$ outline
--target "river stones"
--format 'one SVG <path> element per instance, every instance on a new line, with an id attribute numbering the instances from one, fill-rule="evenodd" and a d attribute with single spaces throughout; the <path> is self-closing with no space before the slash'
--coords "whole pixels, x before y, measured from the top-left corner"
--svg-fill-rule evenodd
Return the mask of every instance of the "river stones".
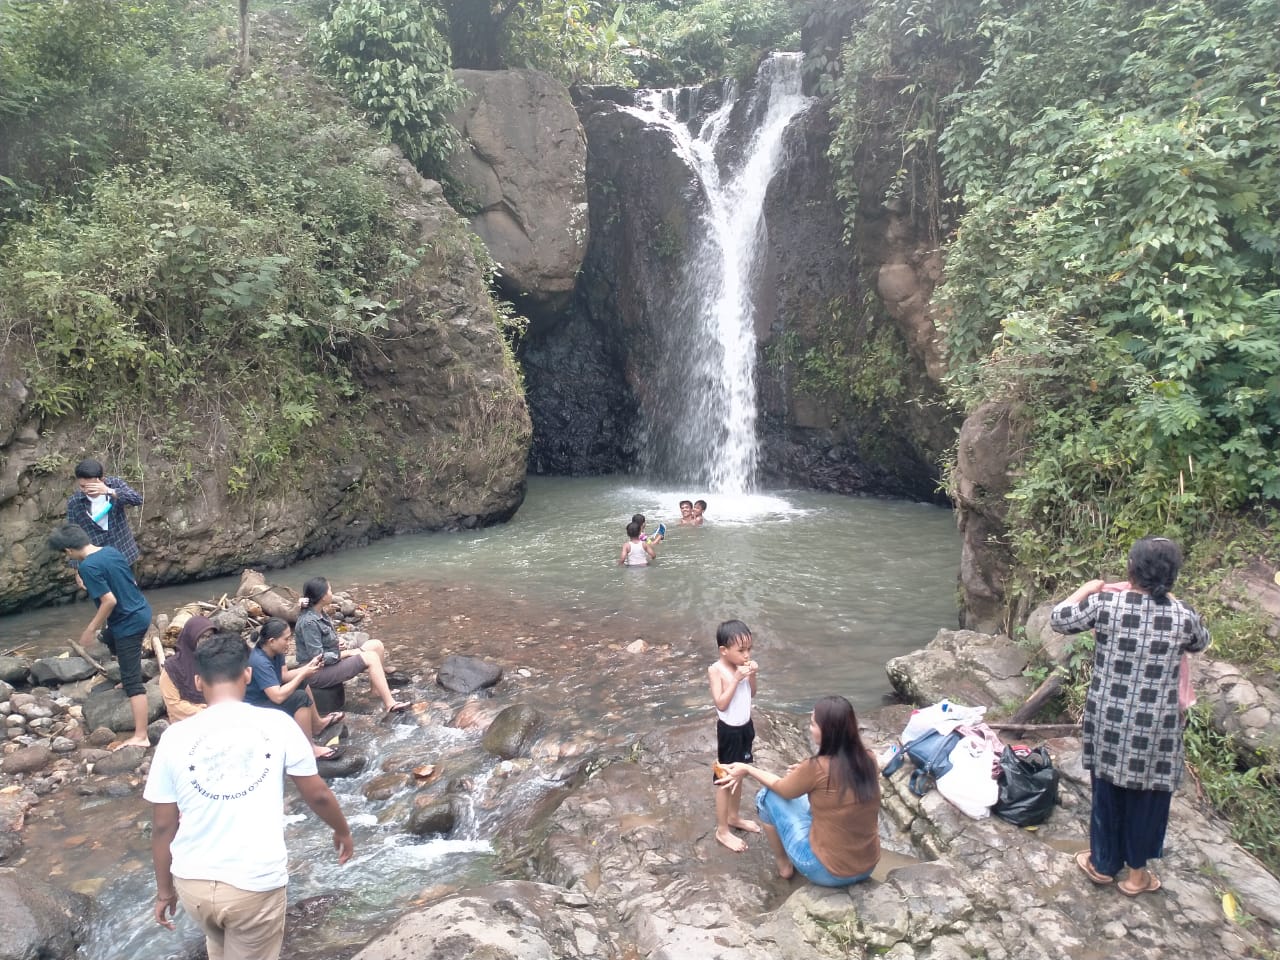
<path id="1" fill-rule="evenodd" d="M 483 749 L 504 759 L 513 759 L 528 755 L 529 749 L 543 721 L 543 715 L 533 707 L 517 704 L 502 710 L 486 730 L 483 740 Z"/>
<path id="2" fill-rule="evenodd" d="M 399 960 L 406 957 L 447 957 L 462 960 L 590 960 L 619 955 L 610 930 L 593 916 L 583 895 L 545 884 L 526 881 L 508 881 L 489 885 L 447 898 L 401 919 L 392 929 L 366 946 L 352 960 Z M 700 956 L 712 957 L 720 954 L 708 952 Z"/>
<path id="3" fill-rule="evenodd" d="M 384 773 L 373 778 L 365 785 L 362 791 L 366 799 L 375 802 L 382 802 L 387 800 L 409 784 L 409 777 L 404 774 L 392 773 Z"/>
<path id="4" fill-rule="evenodd" d="M 14 869 L 4 868 L 0 870 L 0 960 L 31 960 L 48 957 L 69 957 L 75 954 L 86 932 L 91 903 L 89 898 L 35 879 L 28 873 L 19 875 Z"/>
<path id="5" fill-rule="evenodd" d="M 112 689 L 99 690 L 92 693 L 83 705 L 85 724 L 92 731 L 105 726 L 117 732 L 133 732 L 134 724 L 129 699 L 121 689 Z M 164 714 L 164 702 L 157 684 L 149 682 L 146 687 L 148 710 L 148 722 L 158 719 Z"/>
<path id="6" fill-rule="evenodd" d="M 38 743 L 20 749 L 4 757 L 0 764 L 0 769 L 6 774 L 29 774 L 41 770 L 53 760 L 53 751 L 45 744 Z"/>
<path id="7" fill-rule="evenodd" d="M 505 708 L 501 703 L 483 700 L 470 700 L 461 707 L 454 715 L 450 723 L 457 729 L 482 731 L 486 730 L 500 712 Z"/>
<path id="8" fill-rule="evenodd" d="M 97 671 L 87 660 L 77 656 L 55 657 L 37 659 L 31 666 L 30 672 L 33 682 L 40 685 L 72 683 L 92 677 Z"/>
<path id="9" fill-rule="evenodd" d="M 437 675 L 437 683 L 444 688 L 457 693 L 467 694 L 493 686 L 501 680 L 503 673 L 500 665 L 474 657 L 450 655 L 442 662 Z"/>
<path id="10" fill-rule="evenodd" d="M 1 656 L 0 661 L 0 680 L 8 684 L 24 684 L 28 682 L 28 675 L 33 661 L 27 658 L 12 656 Z"/>

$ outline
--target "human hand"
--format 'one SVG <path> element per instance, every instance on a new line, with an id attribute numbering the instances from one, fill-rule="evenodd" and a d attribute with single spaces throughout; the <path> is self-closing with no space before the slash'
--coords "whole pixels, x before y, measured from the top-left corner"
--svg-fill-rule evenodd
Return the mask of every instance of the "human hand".
<path id="1" fill-rule="evenodd" d="M 717 763 L 715 766 L 718 777 L 715 781 L 716 785 L 733 793 L 737 792 L 745 775 L 745 765 L 738 763 L 723 765 Z"/>
<path id="2" fill-rule="evenodd" d="M 91 626 L 83 631 L 80 637 L 80 644 L 87 647 L 95 642 L 97 638 L 97 630 Z"/>
<path id="3" fill-rule="evenodd" d="M 301 668 L 305 675 L 309 677 L 319 671 L 323 666 L 323 655 L 318 655 L 304 664 Z"/>
<path id="4" fill-rule="evenodd" d="M 170 930 L 174 929 L 173 918 L 176 912 L 177 898 L 176 892 L 167 894 L 158 894 L 156 900 L 153 912 L 154 918 L 158 924 Z"/>
<path id="5" fill-rule="evenodd" d="M 104 495 L 111 496 L 114 491 L 100 479 L 96 479 L 84 484 L 82 488 L 83 492 L 90 496 L 100 496 Z"/>
<path id="6" fill-rule="evenodd" d="M 353 854 L 354 846 L 353 839 L 348 829 L 342 832 L 334 831 L 333 837 L 333 843 L 338 855 L 338 862 L 342 865 L 349 861 Z"/>

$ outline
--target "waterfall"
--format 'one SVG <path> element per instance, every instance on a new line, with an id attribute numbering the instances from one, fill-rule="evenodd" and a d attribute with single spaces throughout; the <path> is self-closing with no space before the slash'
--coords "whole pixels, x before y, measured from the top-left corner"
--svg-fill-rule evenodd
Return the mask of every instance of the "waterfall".
<path id="1" fill-rule="evenodd" d="M 702 200 L 694 241 L 678 253 L 682 263 L 673 279 L 672 315 L 665 320 L 651 381 L 640 391 L 643 428 L 640 465 L 646 472 L 692 483 L 700 488 L 729 493 L 746 492 L 754 487 L 758 456 L 755 368 L 760 256 L 766 237 L 763 213 L 767 187 L 784 162 L 783 136 L 789 123 L 812 102 L 801 91 L 801 54 L 776 54 L 763 61 L 743 103 L 735 84 L 727 81 L 722 104 L 699 124 L 688 117 L 700 91 L 687 89 L 648 91 L 633 112 L 667 131 L 675 149 L 691 170 L 693 201 Z M 658 235 L 656 244 L 671 244 L 674 238 Z M 742 135 L 735 131 L 743 123 L 751 125 Z"/>

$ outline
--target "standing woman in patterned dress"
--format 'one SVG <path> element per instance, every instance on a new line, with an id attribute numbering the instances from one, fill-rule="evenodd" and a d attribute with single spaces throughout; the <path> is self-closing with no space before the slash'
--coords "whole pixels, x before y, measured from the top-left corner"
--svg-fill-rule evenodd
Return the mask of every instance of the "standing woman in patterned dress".
<path id="1" fill-rule="evenodd" d="M 1211 640 L 1198 614 L 1170 593 L 1183 561 L 1178 544 L 1164 537 L 1144 537 L 1136 542 L 1128 555 L 1128 583 L 1108 584 L 1101 580 L 1090 580 L 1052 610 L 1052 628 L 1071 635 L 1093 628 L 1095 635 L 1094 667 L 1083 716 L 1083 765 L 1092 773 L 1091 848 L 1078 854 L 1075 861 L 1096 885 L 1111 884 L 1123 865 L 1130 867 L 1127 877 L 1116 885 L 1121 892 L 1132 897 L 1161 889 L 1160 879 L 1147 867 L 1148 859 L 1162 857 L 1172 795 L 1181 781 L 1184 765 L 1183 721 L 1178 698 L 1180 662 L 1184 653 L 1203 651 Z"/>

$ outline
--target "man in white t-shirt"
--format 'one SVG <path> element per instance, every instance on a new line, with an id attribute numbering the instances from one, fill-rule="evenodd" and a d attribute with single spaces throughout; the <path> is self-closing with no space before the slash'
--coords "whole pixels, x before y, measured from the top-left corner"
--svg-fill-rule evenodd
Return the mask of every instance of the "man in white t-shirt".
<path id="1" fill-rule="evenodd" d="M 204 639 L 197 649 L 198 685 L 209 707 L 166 731 L 158 744 L 143 796 L 154 805 L 152 847 L 158 898 L 153 912 L 158 923 L 172 930 L 177 900 L 205 931 L 209 960 L 277 960 L 284 935 L 288 865 L 284 838 L 283 777 L 291 776 L 308 806 L 331 828 L 340 864 L 347 861 L 353 853 L 353 840 L 345 818 L 331 790 L 318 775 L 313 750 L 292 717 L 279 711 L 262 709 L 241 702 L 250 676 L 247 645 L 237 633 L 218 633 Z"/>

